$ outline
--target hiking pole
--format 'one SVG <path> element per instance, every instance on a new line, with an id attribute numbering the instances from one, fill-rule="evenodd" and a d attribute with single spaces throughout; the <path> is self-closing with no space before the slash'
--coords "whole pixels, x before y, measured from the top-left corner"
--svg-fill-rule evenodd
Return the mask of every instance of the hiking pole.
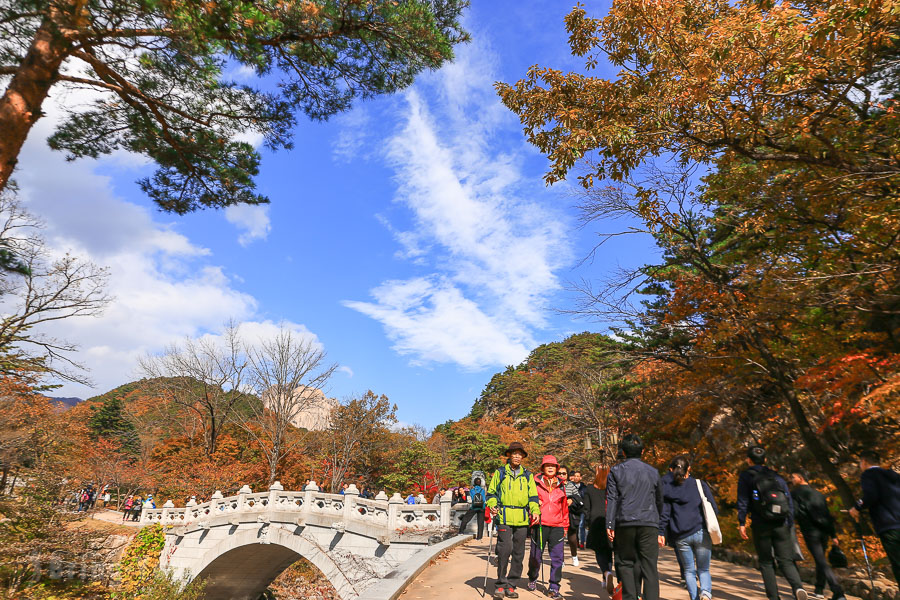
<path id="1" fill-rule="evenodd" d="M 488 553 L 486 559 L 486 569 L 482 594 L 482 598 L 486 596 L 486 588 L 488 583 L 488 579 L 491 563 L 492 550 L 493 524 L 493 514 L 491 521 L 489 525 L 489 548 Z"/>
<path id="2" fill-rule="evenodd" d="M 867 571 L 870 582 L 871 589 L 874 590 L 874 584 L 872 571 L 863 534 L 861 523 L 854 519 L 854 526 L 860 540 L 864 558 L 866 563 Z"/>
<path id="3" fill-rule="evenodd" d="M 541 584 L 545 586 L 544 573 L 544 565 L 543 554 L 544 550 L 543 539 L 542 520 L 542 517 L 543 516 L 539 515 L 538 529 L 539 533 L 540 547 L 541 571 Z"/>

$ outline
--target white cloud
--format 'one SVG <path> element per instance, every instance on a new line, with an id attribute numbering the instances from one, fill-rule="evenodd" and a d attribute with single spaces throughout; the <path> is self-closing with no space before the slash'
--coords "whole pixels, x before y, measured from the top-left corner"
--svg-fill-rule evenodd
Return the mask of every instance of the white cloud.
<path id="1" fill-rule="evenodd" d="M 332 120 L 339 127 L 337 136 L 332 145 L 332 155 L 335 160 L 343 162 L 350 162 L 360 157 L 363 149 L 370 139 L 370 117 L 364 106 L 357 106 L 350 111 L 337 116 Z"/>
<path id="2" fill-rule="evenodd" d="M 489 317 L 475 302 L 465 297 L 460 288 L 445 280 L 420 278 L 402 281 L 388 281 L 372 291 L 375 302 L 344 302 L 347 306 L 383 323 L 397 353 L 413 356 L 412 364 L 426 364 L 430 362 L 453 362 L 466 369 L 477 370 L 487 365 L 516 363 L 528 354 L 530 341 L 527 331 L 514 323 Z"/>
<path id="3" fill-rule="evenodd" d="M 87 367 L 95 385 L 94 389 L 68 383 L 55 394 L 87 397 L 136 378 L 137 359 L 145 353 L 157 351 L 186 337 L 219 331 L 227 320 L 244 321 L 246 335 L 262 335 L 278 326 L 253 320 L 257 310 L 257 299 L 235 287 L 233 278 L 221 266 L 214 264 L 210 251 L 191 242 L 171 223 L 156 221 L 150 210 L 115 196 L 109 177 L 95 174 L 96 161 L 65 162 L 63 154 L 51 151 L 44 142 L 60 115 L 59 107 L 50 103 L 47 116 L 37 123 L 22 151 L 15 178 L 20 185 L 24 206 L 46 222 L 44 233 L 51 251 L 58 254 L 70 251 L 109 269 L 109 294 L 115 298 L 103 314 L 95 318 L 73 318 L 54 323 L 44 333 L 76 344 L 81 348 L 73 358 Z M 266 211 L 233 212 L 230 219 L 244 229 L 248 240 L 264 237 L 269 228 Z M 101 161 L 104 166 L 138 165 L 141 161 L 119 157 Z M 313 336 L 303 325 L 288 324 L 298 332 Z"/>
<path id="4" fill-rule="evenodd" d="M 345 365 L 342 365 L 337 368 L 337 371 L 345 373 L 349 378 L 353 378 L 354 374 L 353 370 L 350 367 Z"/>
<path id="5" fill-rule="evenodd" d="M 289 321 L 275 322 L 271 320 L 260 321 L 246 320 L 238 323 L 239 337 L 246 345 L 257 346 L 262 342 L 273 339 L 284 329 L 288 330 L 302 340 L 311 342 L 314 348 L 325 350 L 317 335 L 312 332 L 304 325 Z M 201 337 L 211 339 L 222 339 L 222 334 L 217 331 L 216 333 L 209 333 Z"/>
<path id="6" fill-rule="evenodd" d="M 271 229 L 271 224 L 269 216 L 269 205 L 257 205 L 239 204 L 230 206 L 225 209 L 225 217 L 227 221 L 242 230 L 238 240 L 241 245 L 246 247 L 255 240 L 265 240 Z"/>
<path id="7" fill-rule="evenodd" d="M 344 304 L 382 323 L 397 352 L 410 356 L 414 363 L 451 362 L 471 370 L 521 361 L 534 344 L 533 331 L 546 326 L 547 297 L 560 287 L 556 272 L 570 257 L 565 226 L 558 215 L 523 196 L 543 187 L 539 177 L 528 177 L 517 156 L 497 147 L 504 134 L 518 135 L 518 126 L 493 93 L 493 53 L 476 43 L 461 50 L 458 60 L 405 94 L 405 124 L 387 144 L 386 157 L 396 173 L 398 184 L 397 201 L 411 211 L 415 228 L 398 232 L 388 225 L 403 250 L 400 255 L 418 265 L 431 265 L 431 275 L 404 280 L 386 281 L 371 291 L 373 302 L 348 301 Z"/>

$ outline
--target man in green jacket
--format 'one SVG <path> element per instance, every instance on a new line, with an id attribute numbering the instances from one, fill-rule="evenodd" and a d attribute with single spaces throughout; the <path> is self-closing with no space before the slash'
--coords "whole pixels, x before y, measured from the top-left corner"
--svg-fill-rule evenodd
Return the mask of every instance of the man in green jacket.
<path id="1" fill-rule="evenodd" d="M 513 582 L 521 576 L 525 551 L 525 543 L 529 526 L 538 522 L 540 512 L 537 489 L 533 475 L 521 465 L 527 454 L 522 444 L 514 441 L 506 452 L 508 463 L 493 474 L 487 490 L 487 504 L 493 516 L 498 520 L 497 546 L 498 560 L 498 573 L 496 587 L 493 595 L 494 599 L 519 597 Z"/>

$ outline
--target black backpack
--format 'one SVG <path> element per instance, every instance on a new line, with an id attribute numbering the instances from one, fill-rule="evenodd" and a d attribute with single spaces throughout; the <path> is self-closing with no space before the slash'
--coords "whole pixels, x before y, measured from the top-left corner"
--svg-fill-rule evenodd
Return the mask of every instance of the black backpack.
<path id="1" fill-rule="evenodd" d="M 788 498 L 781 486 L 774 471 L 767 469 L 757 472 L 754 482 L 754 486 L 757 493 L 754 497 L 756 508 L 755 514 L 759 515 L 764 521 L 774 524 L 784 523 L 790 514 L 790 506 Z"/>
<path id="2" fill-rule="evenodd" d="M 480 509 L 484 508 L 484 499 L 483 492 L 479 490 L 478 492 L 473 492 L 471 502 L 471 508 L 476 509 Z"/>

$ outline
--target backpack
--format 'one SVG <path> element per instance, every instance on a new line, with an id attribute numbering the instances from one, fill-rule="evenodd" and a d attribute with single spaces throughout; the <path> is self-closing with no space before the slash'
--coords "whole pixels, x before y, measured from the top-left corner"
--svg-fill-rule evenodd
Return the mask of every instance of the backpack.
<path id="1" fill-rule="evenodd" d="M 484 496 L 483 491 L 479 490 L 473 492 L 471 502 L 471 507 L 474 509 L 482 509 L 484 506 Z"/>
<path id="2" fill-rule="evenodd" d="M 776 473 L 768 468 L 758 472 L 754 480 L 755 493 L 753 499 L 757 509 L 756 513 L 765 521 L 774 524 L 784 523 L 790 514 L 790 506 L 787 496 L 778 481 Z"/>
<path id="3" fill-rule="evenodd" d="M 506 471 L 505 466 L 497 470 L 498 475 L 499 475 L 497 484 L 498 500 L 498 505 L 503 505 L 503 500 L 500 496 L 500 491 L 501 485 L 506 476 Z M 526 468 L 522 467 L 522 474 L 519 476 L 527 479 L 532 476 L 532 473 Z"/>

